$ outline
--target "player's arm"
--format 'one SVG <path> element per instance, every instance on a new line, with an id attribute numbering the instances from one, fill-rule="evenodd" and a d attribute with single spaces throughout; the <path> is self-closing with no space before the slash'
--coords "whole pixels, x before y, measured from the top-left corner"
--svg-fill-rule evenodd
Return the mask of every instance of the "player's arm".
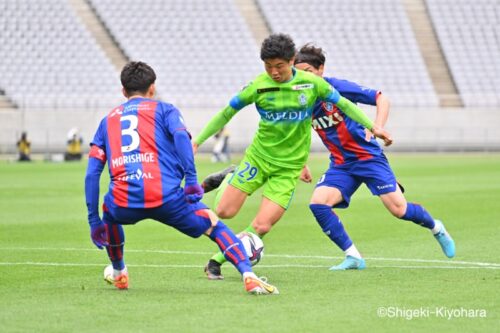
<path id="1" fill-rule="evenodd" d="M 203 188 L 198 184 L 196 166 L 195 168 L 193 152 L 191 142 L 191 138 L 185 126 L 184 121 L 179 111 L 175 108 L 169 111 L 165 125 L 173 137 L 174 143 L 179 160 L 184 171 L 185 183 L 184 189 L 186 200 L 190 202 L 196 202 L 202 199 L 203 195 Z"/>
<path id="2" fill-rule="evenodd" d="M 376 114 L 374 124 L 382 128 L 385 126 L 388 118 L 390 105 L 389 99 L 378 90 L 362 86 L 354 82 L 346 80 L 339 80 L 333 79 L 332 85 L 337 88 L 340 94 L 355 103 L 359 103 L 376 106 Z M 371 138 L 372 134 L 371 131 L 367 130 L 367 141 Z"/>
<path id="3" fill-rule="evenodd" d="M 378 92 L 376 99 L 376 115 L 374 123 L 380 127 L 384 127 L 388 119 L 390 106 L 390 102 L 388 98 L 384 95 L 382 93 Z"/>
<path id="4" fill-rule="evenodd" d="M 89 156 L 85 180 L 85 194 L 88 213 L 88 222 L 90 226 L 91 238 L 95 245 L 100 249 L 107 245 L 107 233 L 104 224 L 99 215 L 99 186 L 100 178 L 106 162 L 106 154 L 102 148 L 94 144 L 92 144 Z"/>
<path id="5" fill-rule="evenodd" d="M 383 140 L 386 146 L 392 144 L 392 139 L 389 133 L 377 124 L 373 123 L 363 111 L 353 103 L 343 96 L 327 82 L 320 77 L 318 86 L 319 92 L 319 98 L 332 103 L 336 105 L 349 117 L 371 131 L 375 136 Z"/>
<path id="6" fill-rule="evenodd" d="M 229 105 L 223 109 L 216 114 L 207 124 L 202 130 L 198 136 L 194 139 L 193 144 L 194 148 L 196 148 L 205 142 L 209 138 L 220 131 L 231 119 L 238 111 L 238 110 Z"/>
<path id="7" fill-rule="evenodd" d="M 237 95 L 232 98 L 227 106 L 216 114 L 203 129 L 199 135 L 194 139 L 193 144 L 193 148 L 196 150 L 198 146 L 202 144 L 210 137 L 221 130 L 232 118 L 237 112 L 246 106 L 254 102 L 255 94 L 255 89 L 252 82 L 242 89 Z"/>

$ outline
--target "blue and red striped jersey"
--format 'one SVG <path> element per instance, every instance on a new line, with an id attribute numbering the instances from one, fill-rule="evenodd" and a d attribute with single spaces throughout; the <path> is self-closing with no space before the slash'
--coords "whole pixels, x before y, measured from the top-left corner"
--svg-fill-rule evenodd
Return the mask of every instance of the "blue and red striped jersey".
<path id="1" fill-rule="evenodd" d="M 172 105 L 164 102 L 143 98 L 134 98 L 114 109 L 102 120 L 91 144 L 92 146 L 89 156 L 100 159 L 104 164 L 107 160 L 110 177 L 109 190 L 104 201 L 110 200 L 118 206 L 132 208 L 150 208 L 159 206 L 166 202 L 171 195 L 179 189 L 181 182 L 184 177 L 184 171 L 175 148 L 174 139 L 174 133 L 179 130 L 186 130 L 180 111 Z"/>
<path id="2" fill-rule="evenodd" d="M 328 102 L 319 101 L 315 104 L 313 115 L 312 127 L 319 135 L 323 143 L 330 152 L 330 158 L 333 165 L 340 165 L 356 161 L 370 159 L 384 153 L 374 137 L 369 141 L 365 140 L 365 128 L 345 115 L 343 111 L 333 104 Z M 344 97 L 355 103 L 359 103 L 371 105 L 376 105 L 376 100 L 380 93 L 379 91 L 364 87 L 350 81 L 325 77 L 324 79 L 328 82 Z"/>

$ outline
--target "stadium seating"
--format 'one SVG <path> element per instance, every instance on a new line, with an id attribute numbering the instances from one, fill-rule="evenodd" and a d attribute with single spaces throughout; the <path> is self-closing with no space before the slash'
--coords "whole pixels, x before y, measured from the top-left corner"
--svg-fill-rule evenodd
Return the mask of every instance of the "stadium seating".
<path id="1" fill-rule="evenodd" d="M 474 1 L 462 0 L 427 0 L 427 6 L 442 48 L 447 60 L 454 80 L 466 106 L 500 106 L 500 4 L 498 0 L 478 0 Z"/>
<path id="2" fill-rule="evenodd" d="M 170 101 L 181 107 L 195 107 L 214 106 L 221 107 L 226 104 L 231 96 L 263 69 L 259 59 L 258 49 L 243 18 L 232 0 L 191 0 L 175 1 L 147 0 L 140 1 L 132 0 L 90 0 L 90 2 L 121 48 L 131 60 L 142 60 L 152 65 L 158 75 L 157 88 L 162 98 Z"/>
<path id="3" fill-rule="evenodd" d="M 405 12 L 399 0 L 351 0 L 347 1 L 311 0 L 306 2 L 299 0 L 257 0 L 273 32 L 285 32 L 291 35 L 299 46 L 307 42 L 313 42 L 322 47 L 327 53 L 326 74 L 355 81 L 361 84 L 381 90 L 390 96 L 393 104 L 407 106 L 436 106 L 438 101 Z"/>
<path id="4" fill-rule="evenodd" d="M 0 0 L 0 77 L 0 87 L 17 106 L 24 108 L 79 108 L 98 107 L 104 105 L 113 105 L 120 97 L 118 73 L 73 12 L 67 1 L 55 0 L 34 1 L 28 0 Z"/>

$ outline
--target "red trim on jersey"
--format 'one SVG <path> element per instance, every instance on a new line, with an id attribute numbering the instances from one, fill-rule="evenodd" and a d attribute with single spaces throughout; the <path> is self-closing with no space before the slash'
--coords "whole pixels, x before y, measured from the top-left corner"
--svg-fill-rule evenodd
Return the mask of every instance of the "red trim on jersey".
<path id="1" fill-rule="evenodd" d="M 204 217 L 205 218 L 210 219 L 210 217 L 208 213 L 208 209 L 198 209 L 200 210 L 196 210 L 195 213 L 198 216 Z"/>
<path id="2" fill-rule="evenodd" d="M 353 138 L 349 132 L 346 126 L 344 120 L 337 125 L 336 129 L 341 144 L 344 149 L 351 152 L 355 153 L 359 160 L 366 160 L 372 158 L 373 156 L 361 147 Z"/>
<path id="3" fill-rule="evenodd" d="M 342 154 L 341 152 L 336 145 L 329 141 L 326 134 L 324 130 L 318 127 L 317 132 L 320 136 L 322 140 L 326 145 L 334 159 L 334 163 L 337 165 L 342 164 L 344 163 L 344 159 Z"/>
<path id="4" fill-rule="evenodd" d="M 102 207 L 103 212 L 109 212 L 109 210 L 105 203 L 104 204 L 103 202 Z"/>
<path id="5" fill-rule="evenodd" d="M 159 163 L 158 151 L 155 137 L 156 133 L 155 119 L 157 103 L 156 101 L 143 101 L 138 106 L 138 132 L 140 136 L 140 150 L 141 154 L 153 153 L 154 158 L 154 162 L 142 162 L 143 173 L 147 176 L 143 178 L 144 197 L 144 207 L 149 208 L 156 207 L 162 204 L 163 195 L 162 190 L 161 173 Z"/>
<path id="6" fill-rule="evenodd" d="M 106 161 L 106 155 L 103 149 L 95 145 L 92 145 L 88 156 L 90 158 L 95 158 L 99 160 L 103 163 L 107 162 Z"/>
<path id="7" fill-rule="evenodd" d="M 123 156 L 121 149 L 122 145 L 121 112 L 124 106 L 120 106 L 119 110 L 114 110 L 107 116 L 107 133 L 111 154 L 111 159 L 109 165 L 111 176 L 111 182 L 113 183 L 112 194 L 115 204 L 122 207 L 127 207 L 128 203 L 128 183 L 124 180 L 120 180 L 120 178 L 126 179 L 125 178 L 127 174 L 124 164 L 114 167 L 112 161 L 122 156 Z"/>

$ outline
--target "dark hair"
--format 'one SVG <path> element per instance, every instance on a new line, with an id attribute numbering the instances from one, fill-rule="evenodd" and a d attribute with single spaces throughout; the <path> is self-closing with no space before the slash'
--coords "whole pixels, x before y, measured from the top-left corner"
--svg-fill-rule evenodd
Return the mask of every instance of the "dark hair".
<path id="1" fill-rule="evenodd" d="M 296 52 L 295 44 L 290 36 L 286 34 L 278 33 L 280 34 L 272 34 L 263 41 L 261 48 L 260 56 L 263 61 L 270 59 L 283 59 L 289 61 L 293 58 Z"/>
<path id="2" fill-rule="evenodd" d="M 306 63 L 312 66 L 316 69 L 319 69 L 320 66 L 325 64 L 326 59 L 323 51 L 321 47 L 316 47 L 309 43 L 301 47 L 294 60 L 294 64 Z"/>
<path id="3" fill-rule="evenodd" d="M 143 62 L 138 61 L 136 62 L 133 61 L 126 64 L 122 70 L 120 78 L 122 85 L 128 94 L 136 93 L 140 93 L 145 94 L 151 85 L 151 84 L 155 83 L 156 75 L 154 71 L 150 66 Z"/>

